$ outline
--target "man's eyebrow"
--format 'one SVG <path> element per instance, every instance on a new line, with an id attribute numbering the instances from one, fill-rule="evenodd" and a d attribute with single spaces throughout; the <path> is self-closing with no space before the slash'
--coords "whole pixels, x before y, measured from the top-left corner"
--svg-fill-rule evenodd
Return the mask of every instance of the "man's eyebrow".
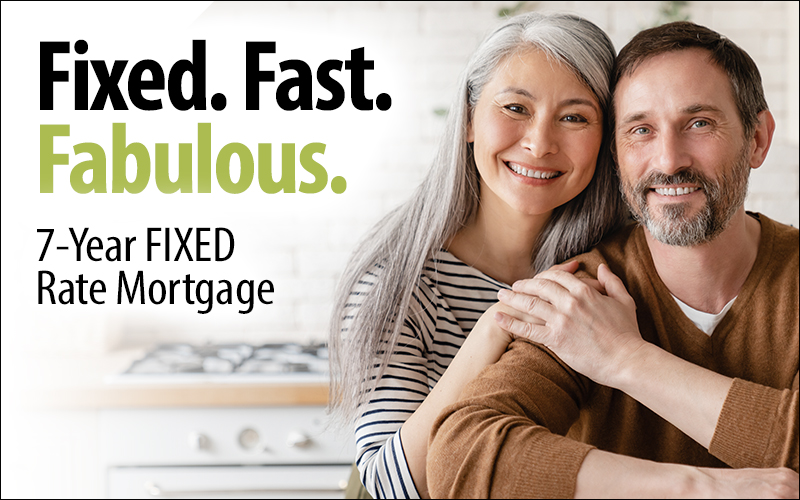
<path id="1" fill-rule="evenodd" d="M 621 120 L 619 121 L 619 125 L 626 125 L 630 123 L 643 120 L 647 118 L 648 114 L 644 112 L 635 112 L 637 113 L 630 114 Z"/>
<path id="2" fill-rule="evenodd" d="M 697 103 L 699 104 L 694 104 L 683 109 L 683 114 L 692 114 L 700 112 L 711 112 L 720 113 L 721 111 L 720 109 L 714 106 L 707 104 L 701 104 Z"/>
<path id="3" fill-rule="evenodd" d="M 692 114 L 702 112 L 722 113 L 720 109 L 714 106 L 707 104 L 701 104 L 697 103 L 686 107 L 681 110 L 681 114 Z M 620 125 L 626 125 L 633 122 L 644 120 L 649 116 L 647 112 L 636 112 L 628 115 L 619 122 Z"/>

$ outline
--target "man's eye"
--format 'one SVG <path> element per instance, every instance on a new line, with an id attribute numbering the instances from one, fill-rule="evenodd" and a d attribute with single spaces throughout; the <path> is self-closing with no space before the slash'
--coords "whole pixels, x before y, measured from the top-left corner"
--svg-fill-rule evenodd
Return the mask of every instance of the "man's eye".
<path id="1" fill-rule="evenodd" d="M 697 128 L 701 128 L 710 125 L 708 121 L 700 119 L 702 120 L 700 120 L 695 121 L 692 125 L 692 127 Z"/>
<path id="2" fill-rule="evenodd" d="M 634 129 L 633 130 L 633 134 L 638 135 L 645 135 L 650 133 L 650 129 L 646 127 L 638 127 Z"/>

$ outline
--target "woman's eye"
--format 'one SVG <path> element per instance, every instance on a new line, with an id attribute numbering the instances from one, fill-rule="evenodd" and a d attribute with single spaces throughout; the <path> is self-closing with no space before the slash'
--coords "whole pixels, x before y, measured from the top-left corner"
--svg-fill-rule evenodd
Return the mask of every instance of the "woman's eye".
<path id="1" fill-rule="evenodd" d="M 525 110 L 524 106 L 513 104 L 509 105 L 506 105 L 505 108 L 510 111 L 516 113 L 523 113 Z"/>
<path id="2" fill-rule="evenodd" d="M 580 115 L 568 115 L 561 119 L 563 120 L 572 123 L 586 123 L 587 119 L 584 117 Z"/>

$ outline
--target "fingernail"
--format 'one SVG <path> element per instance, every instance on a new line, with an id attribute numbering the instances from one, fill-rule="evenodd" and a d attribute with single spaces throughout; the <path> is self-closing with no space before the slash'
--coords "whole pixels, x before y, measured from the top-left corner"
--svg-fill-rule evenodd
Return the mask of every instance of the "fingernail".
<path id="1" fill-rule="evenodd" d="M 501 323 L 503 322 L 503 316 L 500 312 L 496 312 L 494 315 L 494 318 L 496 322 Z"/>
<path id="2" fill-rule="evenodd" d="M 509 291 L 501 288 L 498 292 L 498 297 L 501 298 L 507 297 L 509 295 Z"/>

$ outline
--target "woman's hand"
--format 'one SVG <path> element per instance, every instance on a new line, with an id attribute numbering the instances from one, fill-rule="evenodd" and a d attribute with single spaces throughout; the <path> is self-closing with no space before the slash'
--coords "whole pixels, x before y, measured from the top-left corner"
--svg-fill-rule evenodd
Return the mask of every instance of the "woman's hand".
<path id="1" fill-rule="evenodd" d="M 502 290 L 497 294 L 501 302 L 515 309 L 510 314 L 508 310 L 496 312 L 495 319 L 502 328 L 517 336 L 523 337 L 546 346 L 576 371 L 603 385 L 613 386 L 616 375 L 621 373 L 627 361 L 644 343 L 639 332 L 635 311 L 637 307 L 620 280 L 606 266 L 602 263 L 598 269 L 598 279 L 596 283 L 579 279 L 572 274 L 576 268 L 553 267 L 531 279 L 516 282 L 511 291 Z M 602 294 L 599 290 L 605 290 L 607 295 Z"/>
<path id="2" fill-rule="evenodd" d="M 504 353 L 508 346 L 518 335 L 510 331 L 503 328 L 496 320 L 497 314 L 512 316 L 527 323 L 540 326 L 544 326 L 544 321 L 534 316 L 530 316 L 522 312 L 515 309 L 511 306 L 501 302 L 497 302 L 491 306 L 483 313 L 470 333 L 470 337 L 481 336 L 485 337 L 486 341 L 501 347 Z"/>

